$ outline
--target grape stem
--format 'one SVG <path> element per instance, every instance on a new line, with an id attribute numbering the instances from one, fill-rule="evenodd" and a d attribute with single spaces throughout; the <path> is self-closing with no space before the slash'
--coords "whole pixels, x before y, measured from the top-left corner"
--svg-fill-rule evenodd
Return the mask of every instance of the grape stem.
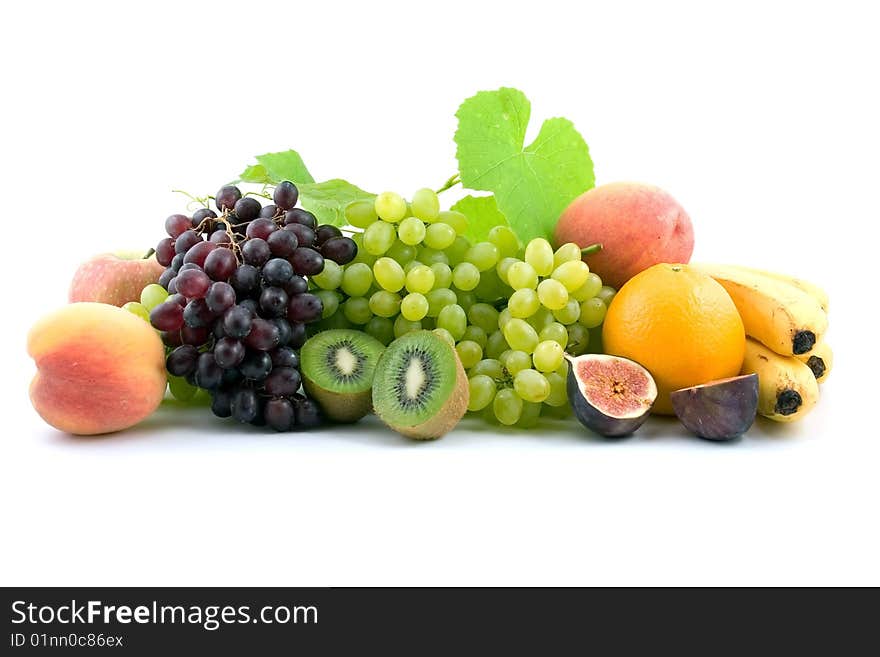
<path id="1" fill-rule="evenodd" d="M 183 190 L 173 189 L 171 193 L 178 193 L 183 195 L 190 199 L 190 201 L 187 205 L 187 210 L 190 210 L 194 204 L 208 208 L 210 207 L 208 201 L 213 199 L 213 196 L 197 197 Z"/>
<path id="2" fill-rule="evenodd" d="M 461 183 L 460 175 L 457 171 L 456 173 L 449 177 L 446 181 L 440 188 L 436 190 L 436 193 L 439 194 L 449 189 L 457 184 Z"/>
<path id="3" fill-rule="evenodd" d="M 154 248 L 150 248 L 142 258 L 143 259 L 149 259 L 152 255 L 156 253 L 156 252 Z"/>
<path id="4" fill-rule="evenodd" d="M 582 249 L 581 250 L 582 257 L 583 256 L 591 255 L 599 252 L 603 249 L 603 245 L 600 243 L 596 243 Z"/>

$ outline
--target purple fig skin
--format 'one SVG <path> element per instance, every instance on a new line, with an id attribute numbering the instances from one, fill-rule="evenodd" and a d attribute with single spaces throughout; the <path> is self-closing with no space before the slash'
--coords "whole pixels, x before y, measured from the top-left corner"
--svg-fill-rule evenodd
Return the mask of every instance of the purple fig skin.
<path id="1" fill-rule="evenodd" d="M 745 433 L 752 425 L 756 416 L 758 401 L 758 375 L 748 374 L 671 392 L 671 401 L 675 413 L 685 427 L 699 437 L 710 440 L 721 441 L 731 440 Z"/>
<path id="2" fill-rule="evenodd" d="M 567 382 L 567 395 L 575 415 L 583 426 L 605 437 L 620 437 L 627 436 L 635 432 L 647 419 L 651 406 L 647 405 L 640 416 L 631 418 L 615 418 L 604 413 L 590 403 L 581 393 L 578 380 L 575 374 L 575 367 L 569 367 Z"/>

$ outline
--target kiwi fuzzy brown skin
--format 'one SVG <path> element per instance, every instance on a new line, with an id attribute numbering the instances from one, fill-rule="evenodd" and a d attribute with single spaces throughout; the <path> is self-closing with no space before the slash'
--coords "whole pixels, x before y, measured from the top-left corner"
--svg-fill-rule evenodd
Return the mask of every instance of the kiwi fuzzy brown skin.
<path id="1" fill-rule="evenodd" d="M 321 388 L 318 384 L 305 377 L 302 384 L 306 391 L 319 405 L 326 418 L 339 423 L 351 423 L 356 422 L 372 412 L 372 404 L 371 389 L 358 393 L 338 393 Z"/>

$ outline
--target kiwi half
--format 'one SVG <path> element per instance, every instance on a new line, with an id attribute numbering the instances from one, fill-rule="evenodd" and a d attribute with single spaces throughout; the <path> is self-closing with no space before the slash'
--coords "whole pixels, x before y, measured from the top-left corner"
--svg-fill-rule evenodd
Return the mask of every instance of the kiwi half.
<path id="1" fill-rule="evenodd" d="M 378 340 L 361 331 L 341 329 L 322 331 L 311 338 L 301 348 L 300 357 L 304 388 L 320 405 L 327 418 L 339 422 L 355 422 L 369 413 L 372 405 L 371 394 L 375 369 L 380 356 L 385 348 Z"/>
<path id="2" fill-rule="evenodd" d="M 430 331 L 421 330 L 408 333 L 393 342 L 385 349 L 376 367 L 372 396 L 374 411 L 390 428 L 410 438 L 421 439 L 439 438 L 453 428 L 465 414 L 469 398 L 467 377 L 455 351 L 449 343 Z"/>

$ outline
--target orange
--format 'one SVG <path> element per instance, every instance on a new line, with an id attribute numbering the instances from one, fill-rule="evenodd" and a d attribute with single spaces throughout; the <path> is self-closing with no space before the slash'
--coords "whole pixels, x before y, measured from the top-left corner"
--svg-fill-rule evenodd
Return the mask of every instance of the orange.
<path id="1" fill-rule="evenodd" d="M 612 301 L 604 322 L 603 337 L 605 351 L 610 354 L 626 357 L 639 363 L 649 370 L 655 379 L 659 394 L 651 412 L 668 415 L 673 414 L 669 394 L 675 390 L 739 374 L 745 352 L 745 332 L 743 323 L 732 300 L 723 287 L 709 276 L 692 270 L 686 264 L 656 264 L 643 271 L 624 284 Z"/>

